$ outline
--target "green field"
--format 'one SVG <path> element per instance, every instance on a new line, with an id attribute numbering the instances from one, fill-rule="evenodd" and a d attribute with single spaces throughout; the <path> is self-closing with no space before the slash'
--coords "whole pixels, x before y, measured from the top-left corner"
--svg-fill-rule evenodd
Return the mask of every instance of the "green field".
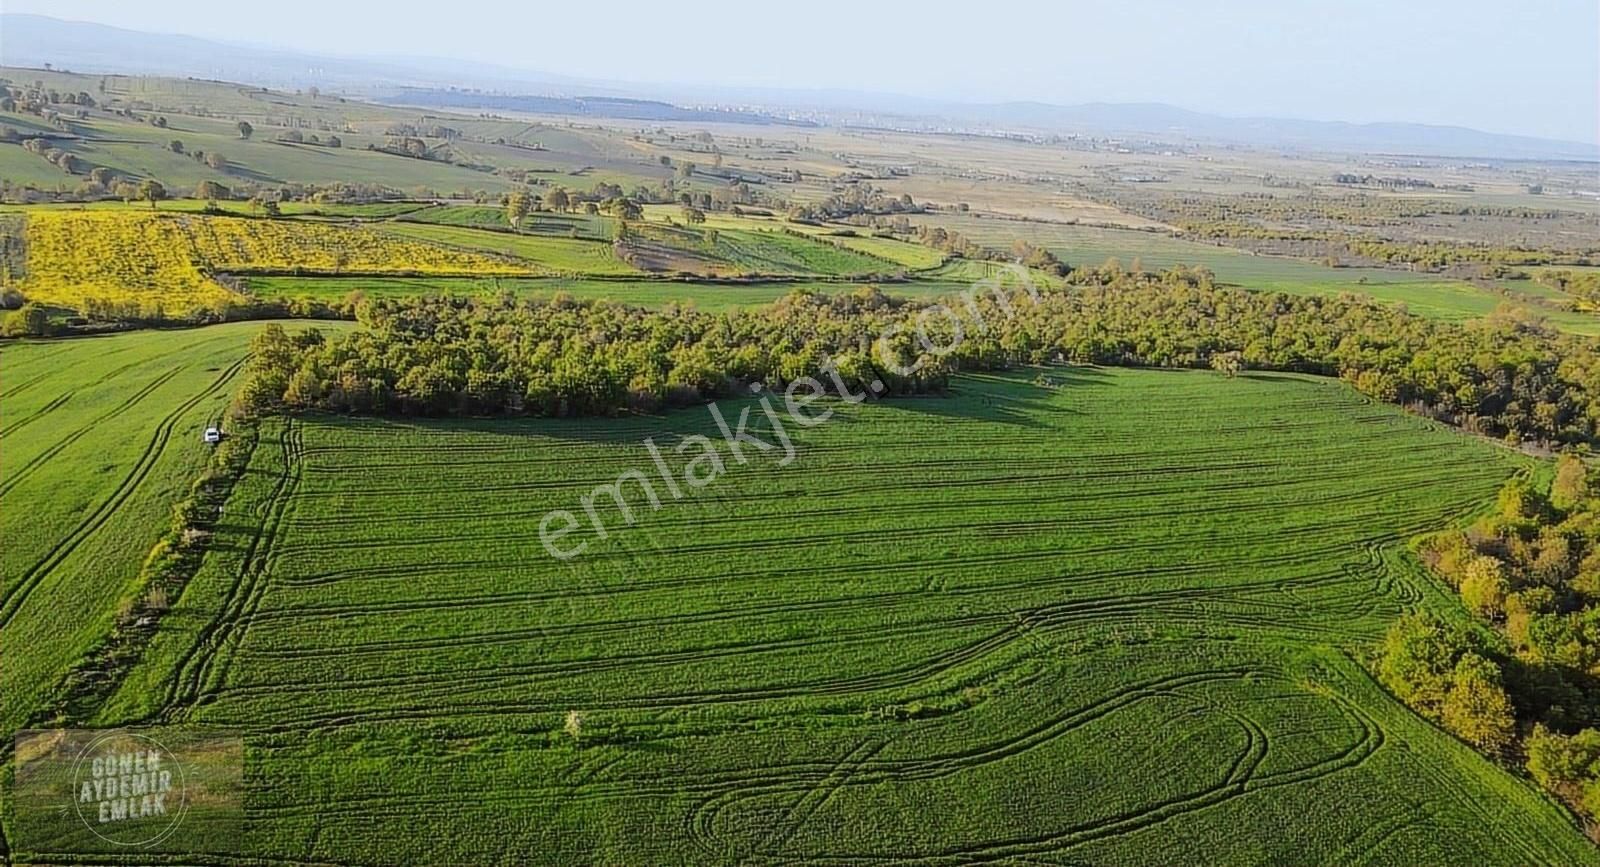
<path id="1" fill-rule="evenodd" d="M 0 600 L 0 692 L 7 696 L 1 718 L 7 736 L 26 720 L 59 679 L 110 626 L 118 601 L 129 589 L 151 547 L 168 527 L 170 510 L 198 474 L 209 450 L 199 441 L 202 428 L 219 417 L 237 381 L 249 338 L 262 327 L 258 322 L 185 331 L 149 332 L 51 342 L 12 343 L 0 349 L 0 532 L 0 572 L 5 578 Z"/>
<path id="2" fill-rule="evenodd" d="M 1099 266 L 1114 258 L 1126 269 L 1137 262 L 1150 271 L 1181 265 L 1208 267 L 1219 281 L 1251 289 L 1302 295 L 1354 293 L 1401 305 L 1420 315 L 1452 321 L 1481 318 L 1514 299 L 1471 284 L 1433 274 L 1374 268 L 1334 268 L 1293 258 L 1250 254 L 1241 250 L 1189 241 L 1162 233 L 1059 224 L 948 216 L 941 216 L 928 221 L 959 232 L 978 243 L 1006 250 L 1017 238 L 1042 246 L 1074 267 Z M 1528 308 L 1563 330 L 1586 335 L 1600 335 L 1600 317 L 1539 307 Z"/>
<path id="3" fill-rule="evenodd" d="M 731 230 L 718 232 L 716 247 L 717 253 L 751 273 L 810 274 L 845 276 L 874 273 L 892 273 L 901 269 L 901 263 L 832 244 L 825 240 L 815 240 L 779 232 Z"/>
<path id="4" fill-rule="evenodd" d="M 725 212 L 706 213 L 703 228 L 735 231 L 747 235 L 754 232 L 783 234 L 795 232 L 817 239 L 826 244 L 836 245 L 913 270 L 926 270 L 938 267 L 945 259 L 945 255 L 936 249 L 895 239 L 873 236 L 855 227 L 807 224 L 791 222 L 775 216 L 735 215 Z M 680 207 L 667 205 L 649 205 L 644 208 L 646 219 L 656 222 L 679 222 L 682 217 Z"/>
<path id="5" fill-rule="evenodd" d="M 488 252 L 525 259 L 557 271 L 595 275 L 638 275 L 639 270 L 616 258 L 608 242 L 580 239 L 514 234 L 447 225 L 435 225 L 395 221 L 383 224 L 382 231 L 401 236 L 444 244 L 462 249 Z"/>
<path id="6" fill-rule="evenodd" d="M 559 214 L 547 212 L 536 212 L 523 218 L 518 228 L 521 232 L 559 237 L 577 237 L 592 240 L 610 241 L 612 220 L 604 216 L 580 214 Z M 404 221 L 503 231 L 508 232 L 512 230 L 504 208 L 485 205 L 448 205 L 416 209 L 404 215 Z"/>
<path id="7" fill-rule="evenodd" d="M 540 518 L 631 468 L 654 474 L 643 438 L 669 447 L 686 434 L 718 435 L 705 409 L 613 420 L 434 422 L 313 417 L 268 421 L 218 545 L 98 724 L 144 719 L 239 728 L 248 735 L 250 825 L 211 851 L 340 863 L 1100 863 L 1257 862 L 1574 864 L 1600 861 L 1570 821 L 1545 798 L 1388 698 L 1357 664 L 1396 615 L 1418 605 L 1457 615 L 1453 597 L 1423 576 L 1404 543 L 1479 507 L 1524 461 L 1511 453 L 1363 399 L 1337 382 L 1294 376 L 1058 368 L 956 380 L 957 396 L 863 404 L 795 437 L 795 464 L 756 453 L 707 487 L 652 512 L 639 495 L 635 527 L 606 511 L 612 532 L 572 561 L 550 559 L 537 541 Z"/>

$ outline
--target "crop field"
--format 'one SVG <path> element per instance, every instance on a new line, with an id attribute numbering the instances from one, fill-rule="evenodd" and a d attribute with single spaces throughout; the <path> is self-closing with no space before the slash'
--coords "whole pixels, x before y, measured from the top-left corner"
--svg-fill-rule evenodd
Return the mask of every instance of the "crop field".
<path id="1" fill-rule="evenodd" d="M 448 245 L 456 249 L 491 253 L 525 260 L 550 271 L 599 275 L 638 275 L 641 271 L 615 257 L 609 242 L 572 238 L 514 234 L 455 226 L 395 221 L 383 224 L 381 231 L 394 236 Z"/>
<path id="2" fill-rule="evenodd" d="M 1072 863 L 1303 862 L 1309 852 L 1334 863 L 1598 863 L 1596 853 L 1549 800 L 1393 701 L 1356 661 L 1403 609 L 1454 605 L 1405 552 L 1406 540 L 1478 508 L 1526 459 L 1362 398 L 1337 382 L 1297 376 L 1054 368 L 956 379 L 956 397 L 842 405 L 819 427 L 791 428 L 796 461 L 746 448 L 748 463 L 733 460 L 705 409 L 601 421 L 404 421 L 309 416 L 268 421 L 215 548 L 97 724 L 150 720 L 239 728 L 247 734 L 250 824 L 213 851 L 324 863 Z M 603 538 L 585 523 L 567 542 L 588 542 L 580 557 L 558 562 L 540 548 L 540 517 L 635 469 L 657 480 L 646 437 L 681 471 L 673 444 L 696 433 L 719 442 L 726 474 L 655 509 L 637 493 L 632 527 L 602 498 Z"/>
<path id="3" fill-rule="evenodd" d="M 846 247 L 834 245 L 824 240 L 815 240 L 779 232 L 756 232 L 735 230 L 718 232 L 716 246 L 717 252 L 747 271 L 755 273 L 806 273 L 836 276 L 846 276 L 879 272 L 893 272 L 899 268 L 900 263 Z"/>
<path id="4" fill-rule="evenodd" d="M 714 212 L 706 214 L 705 228 L 743 232 L 796 232 L 814 237 L 823 242 L 882 259 L 912 270 L 925 270 L 938 267 L 946 258 L 943 253 L 932 248 L 899 240 L 869 235 L 854 227 L 795 223 L 780 218 Z M 677 206 L 651 205 L 644 208 L 646 219 L 658 222 L 678 221 L 681 210 Z"/>
<path id="5" fill-rule="evenodd" d="M 824 239 L 778 231 L 689 227 L 654 221 L 634 224 L 627 239 L 634 260 L 647 270 L 714 276 L 739 276 L 743 275 L 844 277 L 891 274 L 904 270 L 902 263 L 887 257 L 848 248 Z"/>
<path id="6" fill-rule="evenodd" d="M 227 299 L 231 293 L 211 279 L 211 274 L 289 271 L 340 273 L 525 274 L 538 272 L 528 264 L 357 227 L 325 225 L 319 223 L 102 210 L 90 211 L 51 210 L 28 213 L 24 226 L 26 272 L 17 284 L 30 299 L 77 308 L 88 299 L 160 303 L 176 311 Z"/>
<path id="7" fill-rule="evenodd" d="M 611 219 L 603 216 L 580 214 L 560 214 L 548 212 L 535 212 L 524 217 L 518 227 L 520 231 L 534 234 L 608 241 L 611 236 Z M 447 205 L 415 209 L 404 214 L 403 221 L 505 231 L 512 230 L 504 208 L 482 205 Z"/>
<path id="8" fill-rule="evenodd" d="M 242 323 L 197 330 L 139 333 L 65 341 L 14 343 L 0 349 L 0 533 L 7 542 L 0 550 L 0 656 L 0 693 L 8 697 L 1 715 L 8 738 L 92 642 L 107 632 L 119 598 L 128 590 L 153 542 L 167 529 L 171 505 L 187 491 L 207 455 L 198 435 L 206 423 L 219 417 L 237 381 L 249 339 L 262 324 Z"/>

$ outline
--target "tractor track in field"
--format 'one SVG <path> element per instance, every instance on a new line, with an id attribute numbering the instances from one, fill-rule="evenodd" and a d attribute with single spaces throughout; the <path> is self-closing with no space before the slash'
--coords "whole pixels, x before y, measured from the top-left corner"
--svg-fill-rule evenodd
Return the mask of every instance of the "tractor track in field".
<path id="1" fill-rule="evenodd" d="M 99 427 L 107 420 L 132 408 L 145 398 L 178 375 L 182 370 L 175 368 L 159 375 L 152 381 L 136 391 L 115 407 L 98 416 L 82 427 L 72 432 L 36 455 L 14 471 L 8 474 L 7 478 L 0 482 L 0 497 L 2 497 L 62 451 L 86 435 Z"/>
<path id="2" fill-rule="evenodd" d="M 947 777 L 996 760 L 1019 755 L 1072 729 L 1109 715 L 1135 701 L 1186 686 L 1233 681 L 1265 673 L 1258 667 L 1237 666 L 1219 669 L 1193 671 L 1142 680 L 1108 696 L 1034 724 L 999 741 L 977 744 L 965 749 L 916 758 L 876 759 L 889 743 L 873 744 L 870 753 L 848 763 L 852 785 Z M 523 792 L 502 794 L 503 803 L 529 803 L 562 792 L 577 798 L 603 797 L 615 793 L 637 793 L 649 795 L 704 794 L 710 799 L 727 794 L 730 789 L 748 790 L 771 787 L 774 791 L 800 793 L 811 791 L 831 777 L 840 777 L 840 759 L 819 759 L 813 761 L 683 774 L 653 781 L 625 779 L 587 784 L 575 792 L 562 785 L 531 786 Z M 393 796 L 377 794 L 354 798 L 332 808 L 357 808 L 362 804 L 395 803 Z M 324 808 L 317 803 L 266 808 L 275 811 Z"/>
<path id="3" fill-rule="evenodd" d="M 893 537 L 898 542 L 947 540 L 965 531 L 993 538 L 1008 535 L 1033 535 L 1052 530 L 1082 530 L 1097 527 L 1114 527 L 1131 519 L 1214 513 L 1220 510 L 1207 505 L 1188 510 L 1154 509 L 1121 513 L 1106 519 L 1088 519 L 1078 514 L 999 521 L 947 521 L 895 527 Z M 529 530 L 518 526 L 490 533 L 466 534 L 456 531 L 424 534 L 411 533 L 402 538 L 346 539 L 335 542 L 341 550 L 371 550 L 438 549 L 465 542 L 473 544 L 529 542 Z M 801 523 L 800 535 L 769 538 L 772 544 L 841 545 L 871 543 L 884 538 L 884 529 L 852 526 L 821 533 Z M 750 547 L 744 539 L 720 539 L 716 541 L 690 543 L 655 552 L 655 556 L 702 557 L 737 553 Z M 1420 479 L 1401 478 L 1378 487 L 1320 497 L 1314 502 L 1323 506 L 1361 502 L 1386 494 L 1401 493 L 1414 488 Z M 752 516 L 744 515 L 711 521 L 687 513 L 681 518 L 669 518 L 661 529 L 673 529 L 673 523 L 697 529 L 752 520 Z M 1280 529 L 1283 534 L 1322 532 L 1345 524 L 1370 520 L 1358 512 L 1337 523 L 1316 520 Z M 633 560 L 634 552 L 624 549 L 585 553 L 582 559 L 585 564 Z M 918 513 L 955 518 L 974 511 L 957 502 L 946 506 L 931 505 Z M 322 550 L 331 540 L 314 538 L 282 547 L 281 555 Z M 1281 511 L 1282 505 L 1267 501 L 1247 508 Z M 655 522 L 644 517 L 632 527 L 655 526 Z M 818 510 L 819 515 L 838 513 L 842 507 Z M 620 535 L 628 532 L 626 524 L 612 528 Z M 1088 548 L 1078 548 L 1074 553 L 1086 553 Z M 533 556 L 544 556 L 530 547 Z M 1241 482 L 1242 490 L 1251 487 Z"/>
<path id="4" fill-rule="evenodd" d="M 110 419 L 131 409 L 154 391 L 181 373 L 184 367 L 175 367 L 157 376 L 156 380 L 135 392 L 116 406 L 106 411 L 33 457 L 0 481 L 0 498 L 60 452 Z M 174 355 L 192 352 L 199 347 L 234 339 L 225 337 L 207 339 L 178 349 L 166 351 L 122 365 L 102 375 L 93 382 L 74 390 L 71 394 L 102 385 L 135 368 L 146 366 Z M 224 372 L 241 366 L 237 363 L 231 368 L 223 368 Z M 53 371 L 38 378 L 45 378 L 57 372 Z M 120 349 L 113 352 L 127 351 Z"/>
<path id="5" fill-rule="evenodd" d="M 1348 480 L 1347 470 L 1297 475 L 1292 481 L 1266 485 L 1257 477 L 1247 476 L 1231 482 L 1175 490 L 1169 485 L 1172 477 L 1234 469 L 1250 474 L 1269 465 L 1258 462 L 1166 470 L 1158 474 L 1143 471 L 1126 474 L 1136 478 L 1155 477 L 1157 482 L 1120 488 L 1117 501 L 1133 503 L 1146 499 L 1195 497 L 1221 508 L 1271 508 L 1274 504 L 1261 498 L 1265 490 L 1289 496 L 1291 490 L 1304 487 L 1320 492 L 1328 482 Z M 926 504 L 925 509 L 945 511 L 1038 503 L 1038 495 L 1032 488 L 1052 481 L 1081 483 L 1111 479 L 1122 473 L 1043 473 L 1036 470 L 1011 476 L 984 476 L 952 484 L 939 483 L 946 489 L 1030 486 L 1027 493 L 973 498 Z M 459 510 L 403 511 L 399 517 L 431 524 L 456 520 L 479 522 L 489 519 L 535 518 L 546 510 L 534 504 L 501 509 L 487 509 L 463 516 Z M 869 503 L 794 509 L 792 503 L 781 511 L 784 517 L 813 518 L 837 518 L 864 514 L 877 507 Z M 378 515 L 354 512 L 296 521 L 296 528 L 312 530 L 368 526 Z M 651 525 L 666 528 L 684 526 L 692 520 L 695 526 L 712 526 L 760 517 L 747 512 L 715 519 L 674 515 L 650 518 Z M 807 491 L 804 502 L 823 503 L 882 493 L 883 487 L 863 487 L 850 490 L 837 490 L 825 495 Z M 1111 521 L 1148 516 L 1151 512 L 1120 512 L 1110 515 L 1091 510 L 1077 517 L 1083 520 Z M 1390 478 L 1394 482 L 1424 482 L 1450 470 L 1448 465 Z M 728 496 L 725 502 L 747 502 L 778 507 L 769 494 L 757 496 Z M 1079 503 L 1094 505 L 1095 498 L 1086 496 L 1055 498 L 1052 505 Z M 1235 501 L 1216 499 L 1216 493 L 1241 493 Z M 1399 489 L 1398 483 L 1393 488 L 1364 491 L 1366 495 Z M 590 480 L 572 484 L 579 491 Z M 387 511 L 382 517 L 392 520 L 397 515 Z M 1195 514 L 1206 510 L 1192 507 Z M 599 476 L 591 480 L 601 484 Z"/>
<path id="6" fill-rule="evenodd" d="M 706 858 L 721 859 L 736 854 L 741 863 L 838 863 L 905 862 L 935 864 L 1014 862 L 1027 855 L 1043 856 L 1126 834 L 1276 786 L 1297 785 L 1358 767 L 1383 746 L 1384 734 L 1364 712 L 1340 696 L 1328 697 L 1358 733 L 1356 739 L 1308 763 L 1264 774 L 1259 770 L 1272 746 L 1269 731 L 1251 718 L 1192 690 L 1224 686 L 1262 676 L 1278 677 L 1265 668 L 1239 667 L 1191 672 L 1144 681 L 996 741 L 935 755 L 887 759 L 879 757 L 892 739 L 880 737 L 859 741 L 838 759 L 640 779 L 623 778 L 570 785 L 519 787 L 514 791 L 484 793 L 483 804 L 505 809 L 525 808 L 548 802 L 603 802 L 615 797 L 699 796 L 692 808 L 682 813 L 681 828 Z M 959 776 L 1003 760 L 1021 758 L 1079 729 L 1153 699 L 1189 701 L 1206 710 L 1208 719 L 1230 721 L 1241 732 L 1241 744 L 1214 785 L 1048 834 L 959 845 L 928 852 L 807 854 L 803 857 L 783 852 L 781 848 L 844 789 L 882 785 L 904 785 Z M 332 804 L 317 802 L 262 804 L 259 814 L 280 819 L 300 815 L 339 816 L 363 820 L 400 817 L 439 803 L 435 794 L 361 795 Z M 768 825 L 762 846 L 744 849 L 718 833 L 723 815 L 754 798 L 786 798 L 791 802 L 776 825 Z"/>
<path id="7" fill-rule="evenodd" d="M 1333 545 L 1313 551 L 1252 557 L 1076 572 L 1051 571 L 1044 575 L 972 586 L 944 584 L 937 593 L 953 597 L 977 595 L 992 597 L 1006 593 L 1058 588 L 1082 593 L 1102 585 L 1142 578 L 1168 578 L 1208 574 L 1226 566 L 1246 566 L 1256 569 L 1299 563 L 1310 566 L 1344 550 L 1344 545 Z M 421 598 L 327 605 L 282 607 L 257 616 L 263 621 L 288 621 L 338 616 L 469 610 L 571 599 L 570 590 L 475 594 L 460 596 L 435 595 Z M 598 600 L 642 593 L 677 592 L 702 587 L 713 588 L 731 581 L 774 577 L 772 572 L 756 571 L 679 578 L 588 592 L 587 598 Z M 423 565 L 393 569 L 394 577 L 410 581 L 426 577 L 450 574 L 473 564 Z M 834 600 L 926 600 L 926 588 L 908 586 L 904 589 L 843 597 Z M 920 561 L 870 564 L 874 575 L 891 575 L 926 572 L 928 563 Z M 1009 565 L 1060 559 L 1058 552 L 1044 551 L 1006 557 L 1000 561 Z M 831 565 L 802 570 L 786 569 L 777 577 L 794 580 L 810 573 L 822 579 L 838 571 Z M 938 566 L 945 569 L 978 563 L 986 565 L 996 562 L 987 556 L 938 560 Z M 581 621 L 563 629 L 587 630 L 592 627 L 629 623 L 633 620 Z M 708 614 L 750 613 L 751 607 L 707 609 Z M 387 641 L 360 645 L 357 649 L 386 647 Z M 755 610 L 770 611 L 783 606 L 757 606 Z M 675 622 L 695 615 L 673 615 Z M 479 638 L 505 633 L 475 635 Z M 315 653 L 317 648 L 298 648 Z"/>
<path id="8" fill-rule="evenodd" d="M 201 699 L 214 667 L 232 639 L 233 621 L 244 609 L 262 578 L 267 556 L 279 530 L 283 510 L 298 480 L 296 440 L 299 426 L 292 420 L 285 420 L 279 433 L 278 444 L 283 462 L 283 469 L 266 501 L 257 508 L 260 520 L 248 544 L 240 567 L 221 607 L 176 664 L 162 712 L 166 716 L 192 706 Z"/>
<path id="9" fill-rule="evenodd" d="M 1213 786 L 1052 833 L 949 847 L 930 852 L 823 854 L 809 852 L 803 857 L 768 849 L 741 853 L 745 863 L 786 863 L 796 861 L 831 863 L 883 862 L 952 865 L 1007 861 L 1030 855 L 1046 856 L 1093 842 L 1123 835 L 1269 788 L 1307 782 L 1360 766 L 1384 744 L 1383 733 L 1364 712 L 1342 697 L 1329 699 L 1360 731 L 1357 740 L 1320 761 L 1263 775 L 1258 772 L 1270 749 L 1269 733 L 1255 720 L 1201 696 L 1193 695 L 1185 689 L 1209 681 L 1176 678 L 1134 687 L 1075 714 L 1057 720 L 986 753 L 937 762 L 910 760 L 888 770 L 869 760 L 858 765 L 840 786 L 867 786 L 886 783 L 898 784 L 966 771 L 1003 758 L 1011 758 L 1048 743 L 1073 730 L 1151 698 L 1172 697 L 1199 702 L 1215 716 L 1237 724 L 1244 737 L 1244 748 L 1232 759 L 1223 778 Z M 703 854 L 725 854 L 731 850 L 715 832 L 717 816 L 739 801 L 814 786 L 801 775 L 785 775 L 782 769 L 769 769 L 753 787 L 735 788 L 700 802 L 685 823 Z M 1263 672 L 1234 673 L 1235 678 Z"/>
<path id="10" fill-rule="evenodd" d="M 74 395 L 76 391 L 67 391 L 33 412 L 26 415 L 0 428 L 0 437 L 8 436 L 25 427 L 34 421 L 65 405 Z"/>
<path id="11" fill-rule="evenodd" d="M 1071 863 L 1107 850 L 1083 848 L 1171 823 L 1208 828 L 1258 806 L 1222 806 L 1277 787 L 1302 786 L 1359 768 L 1386 745 L 1386 732 L 1350 700 L 1280 668 L 1272 648 L 1369 644 L 1389 615 L 1426 592 L 1401 561 L 1407 535 L 1440 526 L 1478 501 L 1491 473 L 1432 440 L 1362 465 L 1343 452 L 1384 442 L 1399 424 L 1305 450 L 1284 470 L 1228 443 L 1211 464 L 1162 452 L 1130 453 L 1127 464 L 1082 466 L 1002 453 L 950 462 L 887 451 L 859 473 L 830 457 L 816 482 L 766 475 L 762 490 L 715 491 L 570 565 L 544 560 L 519 519 L 541 512 L 503 496 L 575 487 L 609 467 L 636 468 L 638 461 L 604 454 L 582 435 L 538 443 L 527 459 L 481 460 L 504 450 L 433 451 L 425 422 L 340 439 L 338 425 L 309 416 L 278 435 L 281 469 L 263 451 L 250 519 L 236 533 L 245 560 L 211 586 L 226 599 L 172 676 L 164 715 L 253 732 L 291 780 L 316 768 L 301 742 L 361 743 L 368 734 L 424 726 L 472 742 L 501 730 L 564 750 L 560 714 L 576 709 L 639 739 L 576 744 L 567 770 L 498 783 L 520 741 L 486 742 L 490 776 L 461 816 L 652 801 L 665 846 L 691 860 L 746 863 Z M 864 803 L 937 804 L 1011 775 L 1018 784 L 1102 731 L 1079 731 L 1101 719 L 1131 745 L 1145 720 L 1162 720 L 1161 735 L 1110 766 L 1138 781 L 1176 760 L 1185 772 L 1109 798 L 1030 813 L 1027 822 L 980 814 L 948 828 L 910 808 L 883 840 L 850 832 Z M 395 788 L 254 790 L 256 816 L 276 827 L 310 821 L 323 844 L 455 803 L 420 777 L 398 776 Z M 1068 701 L 1046 690 L 1075 653 L 1105 650 L 1111 663 L 1193 639 L 1247 649 L 1261 663 L 1202 658 L 1106 675 Z M 722 734 L 772 725 L 773 752 L 694 752 Z M 800 698 L 828 708 L 839 737 L 799 721 Z M 1350 852 L 1381 845 L 1404 823 L 1355 839 Z M 1315 446 L 1292 432 L 1269 446 Z M 1365 790 L 1364 773 L 1328 785 Z M 570 477 L 518 482 L 523 471 Z M 577 773 L 594 755 L 606 771 Z M 1438 494 L 1407 496 L 1438 481 Z"/>
<path id="12" fill-rule="evenodd" d="M 1011 645 L 1018 638 L 1086 621 L 1102 624 L 1145 621 L 1154 616 L 1169 627 L 1185 623 L 1200 631 L 1227 625 L 1252 627 L 1262 631 L 1284 630 L 1302 635 L 1348 641 L 1353 634 L 1329 624 L 1293 623 L 1293 604 L 1274 601 L 1280 590 L 1247 585 L 1223 590 L 1181 589 L 1044 606 L 1022 612 L 993 612 L 952 619 L 908 620 L 893 628 L 871 625 L 812 636 L 764 642 L 737 641 L 724 644 L 595 658 L 476 667 L 470 672 L 458 670 L 341 678 L 341 689 L 394 694 L 400 690 L 409 700 L 427 699 L 431 703 L 401 708 L 372 708 L 353 717 L 365 720 L 424 715 L 439 708 L 475 707 L 472 691 L 485 690 L 494 693 L 519 684 L 530 686 L 542 680 L 616 670 L 638 670 L 643 667 L 672 667 L 813 647 L 879 643 L 898 637 L 909 639 L 935 632 L 1002 626 L 1000 630 L 967 646 L 871 675 L 816 680 L 764 688 L 588 702 L 591 707 L 660 707 L 784 697 L 790 695 L 853 695 L 921 684 Z M 206 700 L 225 697 L 232 692 L 253 696 L 321 693 L 326 688 L 319 682 L 245 683 L 232 690 L 208 691 Z M 607 624 L 611 630 L 624 633 L 651 628 L 648 623 Z M 535 702 L 521 705 L 522 710 L 557 709 Z M 1251 616 L 1252 606 L 1277 616 Z M 1339 581 L 1342 571 L 1325 580 Z M 486 709 L 504 706 L 488 701 Z"/>
<path id="13" fill-rule="evenodd" d="M 106 499 L 43 557 L 6 587 L 4 595 L 0 597 L 0 627 L 8 626 L 35 587 L 100 527 L 106 523 L 149 475 L 164 451 L 178 421 L 194 408 L 224 387 L 246 363 L 246 357 L 225 368 L 211 384 L 179 405 L 161 420 L 134 466 L 110 496 Z M 131 402 L 141 399 L 178 372 L 174 370 L 143 389 Z"/>
<path id="14" fill-rule="evenodd" d="M 913 612 L 925 604 L 927 595 L 919 588 L 840 596 L 797 602 L 767 603 L 651 617 L 595 620 L 564 624 L 559 633 L 561 638 L 619 636 L 683 625 L 692 629 L 718 623 L 753 624 L 764 618 L 854 610 L 866 603 L 883 612 L 903 603 Z M 1048 622 L 1067 611 L 1102 613 L 1118 606 L 1158 605 L 1167 599 L 1239 600 L 1261 594 L 1269 607 L 1287 612 L 1296 611 L 1297 601 L 1278 601 L 1282 594 L 1329 584 L 1368 583 L 1363 572 L 1338 568 L 1328 572 L 1284 580 L 1267 587 L 1255 584 L 1208 588 L 1173 588 L 1129 594 L 1101 594 L 1079 602 L 1054 603 L 1014 610 L 996 609 L 995 613 Z M 298 645 L 286 648 L 261 648 L 248 651 L 249 657 L 284 660 L 442 650 L 509 643 L 514 644 L 552 637 L 549 627 L 540 626 L 473 634 L 453 634 L 448 637 L 382 640 L 325 647 Z M 1135 578 L 1170 577 L 1204 570 L 1187 564 L 1161 569 L 1128 569 L 1095 576 L 1075 575 L 940 590 L 941 596 L 995 599 L 1007 591 L 1059 587 L 1082 591 L 1094 589 L 1096 584 L 1116 585 Z M 469 598 L 326 608 L 280 609 L 259 616 L 266 621 L 317 620 L 330 616 L 396 614 L 423 611 L 475 609 L 530 601 L 526 595 L 514 595 L 490 600 Z M 1319 557 L 1297 554 L 1292 557 L 1261 558 L 1245 562 L 1257 569 L 1286 562 L 1315 562 Z M 896 619 L 926 627 L 966 626 L 972 623 L 910 617 Z M 597 664 L 605 661 L 589 657 L 576 663 Z M 720 577 L 711 580 L 718 583 L 728 580 Z M 545 598 L 563 598 L 558 593 Z"/>

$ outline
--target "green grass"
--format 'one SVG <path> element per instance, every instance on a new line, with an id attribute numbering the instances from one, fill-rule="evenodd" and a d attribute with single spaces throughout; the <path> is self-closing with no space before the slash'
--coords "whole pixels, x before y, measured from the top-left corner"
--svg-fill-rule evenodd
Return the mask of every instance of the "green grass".
<path id="1" fill-rule="evenodd" d="M 1482 505 L 1523 458 L 1364 399 L 1337 382 L 1292 376 L 1086 369 L 959 377 L 956 397 L 860 404 L 818 428 L 789 427 L 800 457 L 787 469 L 757 452 L 707 488 L 651 512 L 639 495 L 636 527 L 604 508 L 613 531 L 573 561 L 551 560 L 537 542 L 539 519 L 631 468 L 655 475 L 641 440 L 653 436 L 677 471 L 676 439 L 718 433 L 703 408 L 657 417 L 571 421 L 376 421 L 317 416 L 267 423 L 219 544 L 98 724 L 148 717 L 242 730 L 248 739 L 251 823 L 213 850 L 295 861 L 503 863 L 1004 862 L 1128 864 L 1206 862 L 1597 863 L 1596 852 L 1548 800 L 1392 701 L 1355 664 L 1403 609 L 1457 605 L 1408 555 L 1405 541 Z M 569 711 L 584 715 L 577 739 L 562 731 Z"/>
<path id="2" fill-rule="evenodd" d="M 865 235 L 853 236 L 830 234 L 826 238 L 850 249 L 893 261 L 913 270 L 923 270 L 935 268 L 944 262 L 946 255 L 935 249 L 890 238 Z"/>
<path id="3" fill-rule="evenodd" d="M 240 323 L 186 331 L 148 331 L 103 337 L 7 344 L 0 351 L 0 537 L 6 541 L 0 549 L 0 656 L 0 694 L 7 696 L 0 718 L 7 737 L 25 722 L 57 681 L 109 627 L 119 598 L 128 590 L 149 550 L 169 525 L 171 505 L 186 494 L 209 451 L 200 441 L 200 430 L 220 415 L 235 385 L 250 336 L 261 329 L 261 323 Z"/>
<path id="4" fill-rule="evenodd" d="M 623 276 L 640 274 L 638 270 L 616 258 L 609 243 L 600 241 L 494 232 L 454 226 L 401 222 L 386 222 L 380 229 L 385 232 L 410 238 L 436 242 L 463 249 L 495 253 L 524 259 L 556 271 L 601 276 Z"/>
<path id="5" fill-rule="evenodd" d="M 1551 325 L 1570 333 L 1600 336 L 1600 317 L 1571 311 L 1557 310 L 1534 304 L 1520 303 L 1516 299 L 1495 293 L 1463 281 L 1446 280 L 1409 280 L 1397 282 L 1371 281 L 1355 285 L 1307 283 L 1295 280 L 1278 282 L 1266 281 L 1251 284 L 1249 288 L 1297 295 L 1330 294 L 1345 292 L 1367 295 L 1381 301 L 1404 306 L 1408 311 L 1425 317 L 1449 321 L 1464 321 L 1488 316 L 1504 306 L 1518 308 L 1542 317 Z"/>

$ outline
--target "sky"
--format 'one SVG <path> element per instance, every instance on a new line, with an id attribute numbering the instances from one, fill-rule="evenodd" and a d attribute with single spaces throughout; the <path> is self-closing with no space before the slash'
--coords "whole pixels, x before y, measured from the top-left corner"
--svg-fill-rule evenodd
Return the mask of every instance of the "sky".
<path id="1" fill-rule="evenodd" d="M 308 0 L 238 3 L 167 0 L 0 0 L 1 10 L 345 56 L 423 55 L 488 62 L 528 70 L 619 81 L 758 87 L 847 89 L 974 102 L 1162 102 L 1212 113 L 1355 121 L 1411 121 L 1588 142 L 1600 140 L 1600 4 L 1593 0 L 1142 0 L 1114 2 L 988 0 L 899 2 L 816 0 L 787 4 L 758 0 L 596 0 L 472 0 L 464 4 Z"/>

